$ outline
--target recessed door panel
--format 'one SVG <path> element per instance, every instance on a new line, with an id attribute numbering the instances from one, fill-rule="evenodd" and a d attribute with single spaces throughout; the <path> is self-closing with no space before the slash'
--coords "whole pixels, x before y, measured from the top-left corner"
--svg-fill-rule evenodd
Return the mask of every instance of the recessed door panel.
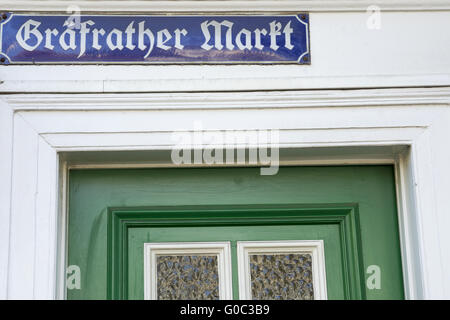
<path id="1" fill-rule="evenodd" d="M 264 221 L 250 215 L 245 216 L 246 226 L 236 226 L 239 220 L 235 217 L 226 218 L 222 217 L 219 221 L 210 216 L 213 224 L 223 223 L 227 226 L 194 225 L 183 227 L 166 228 L 134 226 L 128 228 L 128 241 L 119 241 L 128 247 L 128 263 L 127 270 L 118 270 L 119 273 L 127 272 L 123 278 L 130 281 L 125 280 L 123 286 L 128 289 L 120 293 L 116 291 L 116 297 L 131 299 L 144 299 L 144 277 L 145 271 L 141 262 L 145 259 L 145 243 L 173 242 L 175 244 L 182 239 L 186 241 L 202 243 L 220 241 L 229 241 L 231 248 L 231 259 L 233 299 L 252 299 L 253 297 L 243 295 L 240 288 L 239 269 L 247 262 L 239 258 L 238 248 L 240 243 L 249 241 L 277 243 L 281 241 L 285 244 L 299 239 L 308 241 L 321 239 L 323 243 L 322 249 L 327 259 L 322 259 L 317 267 L 322 267 L 328 270 L 330 280 L 326 282 L 324 294 L 315 296 L 319 299 L 325 299 L 328 291 L 329 298 L 336 299 L 346 296 L 348 288 L 344 284 L 344 265 L 348 263 L 356 263 L 342 251 L 342 246 L 347 246 L 340 240 L 340 233 L 341 227 L 339 223 L 334 224 L 331 220 L 328 224 L 315 225 L 314 227 L 299 224 L 303 221 L 289 218 L 283 221 L 277 221 L 282 225 L 276 225 L 271 219 L 276 217 L 274 211 L 274 215 Z M 286 249 L 279 251 L 281 244 L 267 252 L 276 252 L 285 253 Z M 151 212 L 141 213 L 146 216 L 147 223 L 151 223 Z M 355 281 L 354 286 L 359 286 L 362 284 Z M 124 218 L 128 213 L 121 211 Z M 226 225 L 232 222 L 233 226 Z M 235 212 L 230 207 L 230 212 Z M 247 225 L 253 222 L 253 226 Z M 348 251 L 352 249 L 344 248 Z M 120 269 L 120 265 L 116 267 Z"/>

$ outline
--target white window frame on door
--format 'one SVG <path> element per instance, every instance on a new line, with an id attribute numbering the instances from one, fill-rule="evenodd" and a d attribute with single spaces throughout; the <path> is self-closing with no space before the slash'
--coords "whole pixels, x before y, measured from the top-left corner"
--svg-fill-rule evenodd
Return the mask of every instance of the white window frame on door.
<path id="1" fill-rule="evenodd" d="M 239 299 L 244 300 L 252 300 L 250 266 L 249 256 L 253 254 L 310 254 L 312 259 L 312 276 L 314 295 L 314 300 L 327 300 L 326 273 L 324 246 L 323 240 L 290 240 L 288 241 L 237 241 L 238 266 L 239 288 Z"/>
<path id="2" fill-rule="evenodd" d="M 217 256 L 218 262 L 219 300 L 232 300 L 231 251 L 229 242 L 166 242 L 164 243 L 144 243 L 144 300 L 157 300 L 157 274 L 156 259 L 158 255 L 200 255 Z"/>

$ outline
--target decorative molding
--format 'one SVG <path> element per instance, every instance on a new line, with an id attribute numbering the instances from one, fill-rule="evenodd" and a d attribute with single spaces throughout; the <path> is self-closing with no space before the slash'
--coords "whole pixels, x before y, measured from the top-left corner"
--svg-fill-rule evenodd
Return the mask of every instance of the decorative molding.
<path id="1" fill-rule="evenodd" d="M 294 1 L 290 0 L 276 1 L 19 1 L 14 1 L 2 0 L 0 3 L 0 10 L 13 11 L 56 12 L 66 12 L 68 6 L 73 5 L 79 6 L 82 12 L 142 13 L 169 12 L 196 12 L 271 12 L 304 11 L 315 12 L 366 11 L 369 6 L 376 5 L 385 11 L 433 11 L 450 10 L 450 2 L 443 0 L 429 0 L 425 1 L 417 0 L 376 0 L 372 1 L 368 0 L 315 0 L 306 0 Z"/>
<path id="2" fill-rule="evenodd" d="M 108 237 L 110 269 L 108 276 L 110 283 L 108 297 L 112 299 L 127 299 L 121 287 L 114 286 L 114 279 L 121 283 L 121 286 L 126 288 L 128 282 L 121 262 L 125 254 L 123 248 L 127 248 L 127 241 L 123 234 L 130 228 L 179 226 L 188 227 L 227 226 L 238 226 L 244 224 L 271 225 L 275 223 L 290 224 L 321 223 L 330 223 L 338 225 L 340 231 L 343 236 L 340 240 L 340 245 L 344 248 L 342 258 L 346 267 L 343 276 L 347 282 L 344 290 L 346 299 L 365 299 L 364 279 L 361 275 L 362 267 L 360 259 L 361 253 L 359 228 L 357 226 L 357 207 L 353 204 L 333 204 L 310 207 L 298 204 L 278 205 L 268 204 L 251 206 L 245 205 L 189 206 L 168 206 L 141 208 L 126 207 L 120 208 L 109 208 L 108 218 L 110 231 Z M 321 297 L 325 297 L 322 291 Z"/>
<path id="3" fill-rule="evenodd" d="M 303 107 L 343 107 L 366 106 L 404 106 L 427 105 L 450 105 L 450 87 L 442 87 L 440 88 L 410 88 L 388 89 L 340 90 L 324 90 L 252 92 L 208 93 L 185 93 L 123 94 L 60 94 L 8 95 L 3 97 L 12 107 L 15 112 L 22 111 L 47 111 L 68 110 L 72 111 L 105 110 L 177 110 L 232 109 L 298 108 Z"/>

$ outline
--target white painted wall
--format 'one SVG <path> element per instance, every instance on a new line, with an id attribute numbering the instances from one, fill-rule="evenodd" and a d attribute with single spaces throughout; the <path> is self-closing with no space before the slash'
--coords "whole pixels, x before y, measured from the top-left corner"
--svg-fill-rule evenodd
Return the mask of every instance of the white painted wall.
<path id="1" fill-rule="evenodd" d="M 291 65 L 260 66 L 256 65 L 226 66 L 134 66 L 11 66 L 0 68 L 0 92 L 156 92 L 179 91 L 269 90 L 292 89 L 401 87 L 410 86 L 441 86 L 450 84 L 450 62 L 448 51 L 450 44 L 450 10 L 436 11 L 449 1 L 427 1 L 428 6 L 414 1 L 381 1 L 381 30 L 367 29 L 367 6 L 378 2 L 336 0 L 330 10 L 319 5 L 323 1 L 296 1 L 294 6 L 291 1 L 243 1 L 247 5 L 242 10 L 253 12 L 272 10 L 275 2 L 280 11 L 292 10 L 298 12 L 308 8 L 313 10 L 310 16 L 310 31 L 312 62 L 311 66 Z M 233 10 L 233 1 L 201 2 L 208 9 L 208 4 L 220 11 Z M 412 3 L 407 11 L 395 10 L 395 2 Z M 192 4 L 176 1 L 178 10 L 192 8 Z M 164 7 L 157 1 L 159 12 L 172 11 L 170 6 Z M 114 5 L 101 5 L 93 8 L 114 10 Z M 153 1 L 136 1 L 148 5 L 148 10 L 155 10 L 152 5 Z M 31 1 L 37 10 L 42 10 L 40 1 Z M 0 0 L 0 9 L 8 6 Z M 68 1 L 62 1 L 64 11 Z M 343 11 L 337 10 L 340 3 Z M 134 10 L 131 4 L 127 10 Z M 89 5 L 85 10 L 92 10 Z M 94 4 L 98 1 L 87 1 Z"/>

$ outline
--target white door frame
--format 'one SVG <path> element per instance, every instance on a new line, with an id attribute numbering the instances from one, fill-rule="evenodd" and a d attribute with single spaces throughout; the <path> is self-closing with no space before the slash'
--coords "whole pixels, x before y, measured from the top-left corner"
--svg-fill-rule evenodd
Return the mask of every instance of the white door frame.
<path id="1" fill-rule="evenodd" d="M 334 157 L 300 157 L 280 164 L 352 164 L 395 163 L 396 169 L 399 219 L 405 290 L 406 298 L 444 298 L 450 281 L 444 271 L 449 256 L 444 246 L 450 242 L 444 209 L 450 207 L 449 197 L 443 197 L 441 190 L 447 190 L 449 151 L 441 146 L 448 144 L 450 92 L 448 88 L 434 89 L 403 89 L 323 91 L 141 94 L 50 94 L 6 95 L 1 97 L 1 184 L 1 266 L 0 293 L 2 298 L 64 298 L 66 192 L 68 164 L 61 155 L 77 152 L 82 156 L 90 151 L 167 150 L 174 146 L 169 135 L 175 130 L 191 130 L 193 121 L 201 119 L 205 130 L 268 129 L 280 129 L 280 147 L 301 150 L 319 147 L 334 150 Z M 366 152 L 376 146 L 385 146 L 394 150 L 391 156 L 382 156 Z M 338 154 L 345 147 L 357 148 L 356 155 Z M 136 164 L 123 161 L 108 166 L 132 166 Z M 140 166 L 155 166 L 151 162 Z"/>

